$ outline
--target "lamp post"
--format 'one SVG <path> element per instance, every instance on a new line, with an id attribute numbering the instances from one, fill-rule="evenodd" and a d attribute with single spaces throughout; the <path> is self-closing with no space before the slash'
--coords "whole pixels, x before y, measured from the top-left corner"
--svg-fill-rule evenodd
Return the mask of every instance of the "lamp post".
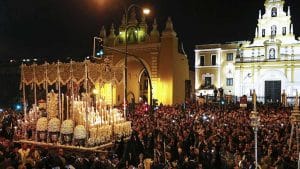
<path id="1" fill-rule="evenodd" d="M 152 85 L 152 81 L 148 70 L 146 66 L 142 60 L 141 60 L 139 56 L 131 54 L 127 52 L 125 52 L 122 50 L 116 48 L 110 47 L 103 45 L 101 46 L 105 49 L 108 49 L 116 52 L 119 53 L 131 56 L 137 60 L 138 60 L 141 65 L 142 65 L 144 70 L 145 70 L 148 80 L 149 78 L 150 94 L 150 106 L 152 109 L 152 100 L 153 94 L 152 89 L 153 89 Z M 103 40 L 103 39 L 99 37 L 94 37 L 94 42 L 93 53 L 93 57 L 94 59 L 98 59 L 99 58 L 95 57 L 95 44 L 96 40 L 99 40 L 101 43 Z M 126 107 L 124 104 L 124 118 L 126 118 Z"/>
<path id="2" fill-rule="evenodd" d="M 124 100 L 124 110 L 125 116 L 127 113 L 127 107 L 126 109 L 127 100 L 128 82 L 128 78 L 127 74 L 128 70 L 128 41 L 127 36 L 128 30 L 130 27 L 128 23 L 128 16 L 131 10 L 135 7 L 141 10 L 142 8 L 139 6 L 135 4 L 131 4 L 127 9 L 125 7 L 125 50 L 124 67 Z M 145 8 L 144 10 L 143 8 L 143 13 L 147 15 L 150 13 L 150 10 Z M 147 74 L 149 75 L 148 71 Z M 149 101 L 152 102 L 152 100 Z"/>
<path id="3" fill-rule="evenodd" d="M 153 94 L 152 89 L 153 89 L 152 85 L 152 81 L 150 76 L 149 71 L 144 63 L 140 58 L 139 56 L 126 52 L 123 51 L 119 49 L 111 47 L 106 46 L 102 46 L 106 49 L 108 49 L 122 54 L 126 54 L 133 57 L 134 59 L 138 60 L 141 65 L 142 65 L 144 70 L 145 70 L 147 78 L 149 79 L 150 94 L 150 98 L 151 102 L 150 101 L 150 106 L 152 109 L 152 100 Z M 126 113 L 125 116 L 123 117 L 126 117 Z"/>
<path id="4" fill-rule="evenodd" d="M 257 139 L 257 134 L 260 123 L 260 118 L 259 118 L 256 106 L 256 100 L 257 98 L 255 90 L 254 89 L 253 96 L 253 106 L 254 106 L 253 110 L 250 114 L 251 124 L 252 127 L 254 132 L 255 146 L 255 169 L 259 168 L 258 167 L 258 154 L 257 150 L 258 152 L 257 144 L 258 140 Z"/>

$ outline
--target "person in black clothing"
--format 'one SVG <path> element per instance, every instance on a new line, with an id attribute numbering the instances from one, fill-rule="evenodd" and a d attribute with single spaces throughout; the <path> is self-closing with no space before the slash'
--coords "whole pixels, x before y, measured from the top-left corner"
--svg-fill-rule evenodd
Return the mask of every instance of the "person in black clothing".
<path id="1" fill-rule="evenodd" d="M 220 147 L 219 143 L 216 143 L 215 147 L 213 147 L 212 152 L 212 161 L 211 159 L 212 164 L 211 165 L 212 169 L 219 169 L 220 167 L 221 165 L 222 167 L 222 162 L 220 152 Z"/>
<path id="2" fill-rule="evenodd" d="M 125 146 L 124 137 L 122 136 L 120 141 L 116 141 L 116 146 L 115 153 L 119 156 L 117 157 L 122 157 L 122 154 L 123 156 Z"/>
<path id="3" fill-rule="evenodd" d="M 144 147 L 144 157 L 147 158 L 153 158 L 154 156 L 154 138 L 153 134 L 149 131 L 148 134 L 143 137 Z"/>
<path id="4" fill-rule="evenodd" d="M 91 166 L 90 168 L 93 169 L 113 169 L 113 167 L 110 161 L 106 158 L 105 154 L 100 154 L 99 160 L 97 157 L 94 162 Z"/>
<path id="5" fill-rule="evenodd" d="M 5 131 L 5 135 L 4 133 L 6 139 L 11 140 L 13 139 L 13 135 L 14 135 L 13 131 L 11 127 L 6 127 Z"/>
<path id="6" fill-rule="evenodd" d="M 133 132 L 130 139 L 127 143 L 123 157 L 125 161 L 125 163 L 129 166 L 131 165 L 137 167 L 139 160 L 139 154 L 143 153 L 144 149 L 142 144 L 138 137 L 137 133 L 135 132 Z"/>
<path id="7" fill-rule="evenodd" d="M 32 138 L 32 130 L 30 126 L 29 126 L 26 132 L 27 132 L 27 138 L 30 139 Z"/>
<path id="8" fill-rule="evenodd" d="M 207 145 L 205 145 L 201 153 L 200 154 L 200 159 L 199 159 L 201 164 L 202 164 L 204 169 L 210 169 L 211 167 L 211 166 L 210 162 L 212 158 L 211 153 L 210 153 Z"/>
<path id="9" fill-rule="evenodd" d="M 57 154 L 55 150 L 50 150 L 48 155 L 47 160 L 46 162 L 48 167 L 53 168 L 57 167 L 64 168 L 63 162 L 61 160 Z"/>
<path id="10" fill-rule="evenodd" d="M 9 154 L 11 161 L 11 163 L 14 168 L 17 168 L 19 164 L 20 159 L 21 161 L 20 153 L 19 155 L 18 151 L 21 146 L 15 145 L 14 144 L 13 151 Z"/>

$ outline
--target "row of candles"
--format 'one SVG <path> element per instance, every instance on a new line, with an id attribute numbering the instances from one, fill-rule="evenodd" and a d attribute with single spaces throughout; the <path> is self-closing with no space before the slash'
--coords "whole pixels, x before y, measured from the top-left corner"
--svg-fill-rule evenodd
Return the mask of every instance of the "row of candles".
<path id="1" fill-rule="evenodd" d="M 111 105 L 107 105 L 103 100 L 103 98 L 97 98 L 95 102 L 85 94 L 84 94 L 82 98 L 78 97 L 73 98 L 72 96 L 70 100 L 68 95 L 61 94 L 61 98 L 56 100 L 58 102 L 56 105 L 58 110 L 57 116 L 62 123 L 65 119 L 72 119 L 76 125 L 85 125 L 86 130 L 90 132 L 90 138 L 96 139 L 96 135 L 100 135 L 103 139 L 107 140 L 112 138 L 113 134 L 120 135 L 124 135 L 128 136 L 131 131 L 131 123 L 126 121 L 118 109 L 113 109 Z M 27 113 L 25 113 L 24 120 L 27 128 L 30 124 L 35 124 L 38 119 L 43 116 L 39 112 L 39 106 L 33 105 L 33 108 Z M 55 95 L 58 97 L 58 94 Z"/>
<path id="2" fill-rule="evenodd" d="M 97 142 L 98 141 L 102 142 L 109 141 L 115 136 L 115 138 L 120 138 L 123 136 L 125 137 L 130 136 L 131 132 L 131 122 L 129 121 L 125 121 L 127 122 L 121 122 L 116 124 L 110 125 L 104 125 L 100 126 L 100 125 L 91 126 L 89 132 L 90 130 L 89 144 L 92 144 Z"/>
<path id="3" fill-rule="evenodd" d="M 95 107 L 91 107 L 89 108 L 88 109 L 88 119 L 89 123 L 91 126 L 98 125 L 102 126 L 103 125 L 110 124 L 114 124 L 119 123 L 125 121 L 125 120 L 118 111 L 118 109 L 111 109 L 113 108 L 105 109 L 107 108 L 103 109 L 103 108 L 98 111 Z"/>
<path id="4" fill-rule="evenodd" d="M 120 136 L 129 136 L 131 132 L 131 122 L 125 120 L 122 116 L 118 109 L 114 109 L 110 108 L 106 110 L 107 109 L 101 109 L 99 113 L 96 108 L 92 107 L 91 112 L 89 112 L 89 118 L 88 118 L 90 125 L 90 135 L 91 141 L 99 139 L 103 141 L 103 140 L 107 141 L 107 140 L 112 138 L 113 135 Z M 101 114 L 105 114 L 102 117 Z"/>
<path id="5" fill-rule="evenodd" d="M 77 96 L 72 95 L 70 96 L 63 93 L 60 94 L 54 93 L 53 89 L 52 91 L 48 93 L 47 99 L 47 103 L 44 102 L 44 104 L 43 108 L 49 107 L 50 102 L 54 102 L 57 104 L 53 107 L 55 107 L 57 115 L 58 118 L 62 121 L 66 119 L 70 119 L 70 115 L 73 121 L 74 119 L 74 109 L 78 109 L 78 105 L 82 106 L 81 110 L 84 112 L 89 111 L 91 111 L 86 109 L 91 109 L 93 105 L 95 109 L 99 109 L 99 111 L 103 111 L 106 107 L 107 109 L 107 105 L 104 100 L 106 99 L 103 97 L 98 97 L 100 96 L 95 97 L 95 103 L 92 98 L 89 97 L 89 94 L 85 93 L 82 93 L 82 96 L 77 95 Z M 32 116 L 33 115 L 30 119 L 30 121 L 35 121 L 39 118 L 38 116 L 39 108 L 41 104 L 40 103 L 36 103 L 32 105 L 32 109 L 31 110 L 29 110 L 33 112 Z M 27 107 L 28 106 L 24 105 L 24 111 L 31 113 L 26 109 Z M 26 117 L 29 113 L 25 113 L 25 119 L 29 119 Z M 109 105 L 113 105 L 112 100 L 111 98 L 111 104 Z M 52 97 L 54 94 L 54 98 Z"/>
<path id="6" fill-rule="evenodd" d="M 120 114 L 118 114 L 114 113 L 114 116 L 110 115 L 111 109 L 109 110 L 107 105 L 100 98 L 100 101 L 96 101 L 96 107 L 92 105 L 91 100 L 87 101 L 83 98 L 82 100 L 78 95 L 74 100 L 72 96 L 70 102 L 69 96 L 67 96 L 63 94 L 61 94 L 61 103 L 57 103 L 57 114 L 58 118 L 62 121 L 66 119 L 70 119 L 70 114 L 73 121 L 75 121 L 75 116 L 79 113 L 83 115 L 87 112 L 89 114 L 94 114 L 92 115 L 87 115 L 93 118 L 94 119 L 90 121 L 92 125 L 93 123 L 102 124 L 112 123 L 112 121 L 117 121 L 121 120 Z M 38 113 L 40 112 L 39 107 L 34 104 L 33 104 L 31 109 L 29 111 L 24 114 L 24 118 L 25 122 L 35 122 L 41 115 Z M 80 119 L 82 120 L 85 122 L 85 117 Z M 78 123 L 82 123 L 82 121 L 81 122 Z M 71 107 L 71 112 L 70 110 Z"/>

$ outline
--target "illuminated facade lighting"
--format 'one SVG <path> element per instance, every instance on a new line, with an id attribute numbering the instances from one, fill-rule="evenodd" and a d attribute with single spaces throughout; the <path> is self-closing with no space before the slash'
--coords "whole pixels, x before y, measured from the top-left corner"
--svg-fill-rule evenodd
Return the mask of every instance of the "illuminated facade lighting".
<path id="1" fill-rule="evenodd" d="M 145 70 L 139 61 L 129 54 L 131 54 L 138 57 L 145 66 L 151 78 L 152 86 L 153 99 L 157 99 L 158 104 L 170 105 L 184 102 L 187 94 L 186 89 L 186 81 L 190 81 L 189 72 L 188 60 L 186 56 L 178 50 L 178 42 L 177 35 L 173 28 L 173 24 L 171 18 L 167 19 L 164 30 L 161 33 L 158 29 L 158 26 L 155 18 L 152 26 L 149 26 L 143 17 L 138 20 L 134 9 L 128 19 L 129 28 L 127 33 L 128 53 L 128 76 L 127 99 L 129 103 L 134 102 L 138 102 L 140 98 L 144 98 L 150 105 L 150 86 L 148 77 L 144 75 Z M 105 28 L 101 30 L 100 34 L 103 39 L 106 46 L 113 47 L 125 51 L 125 40 L 126 20 L 125 14 L 119 29 L 119 33 L 117 36 L 114 31 L 110 31 L 110 35 L 106 36 Z M 123 84 L 116 84 L 116 91 L 113 95 L 118 105 L 123 104 L 124 98 Z M 109 50 L 106 54 L 114 57 L 114 62 L 118 66 L 124 66 L 124 55 Z M 177 65 L 175 66 L 164 66 L 166 65 Z"/>
<path id="2" fill-rule="evenodd" d="M 196 95 L 211 95 L 213 88 L 223 88 L 225 94 L 240 96 L 245 95 L 250 96 L 251 90 L 255 89 L 258 97 L 258 101 L 267 102 L 280 102 L 283 92 L 289 96 L 293 96 L 296 90 L 300 88 L 300 79 L 295 77 L 300 77 L 300 41 L 295 36 L 292 21 L 291 23 L 290 7 L 287 8 L 287 11 L 284 10 L 284 0 L 266 0 L 265 5 L 265 13 L 263 14 L 259 10 L 258 18 L 258 22 L 253 40 L 249 41 L 238 41 L 222 44 L 209 44 L 197 45 L 195 51 L 195 89 Z"/>

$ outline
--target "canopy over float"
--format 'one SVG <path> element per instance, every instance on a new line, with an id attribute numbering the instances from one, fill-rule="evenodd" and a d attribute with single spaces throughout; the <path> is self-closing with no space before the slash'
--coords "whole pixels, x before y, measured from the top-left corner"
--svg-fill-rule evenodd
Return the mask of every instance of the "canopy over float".
<path id="1" fill-rule="evenodd" d="M 109 142 L 116 138 L 125 137 L 131 135 L 131 122 L 126 119 L 119 109 L 113 108 L 113 102 L 107 104 L 100 93 L 92 98 L 92 93 L 91 88 L 97 85 L 103 86 L 108 83 L 111 84 L 111 94 L 114 85 L 119 84 L 123 81 L 123 67 L 113 66 L 112 59 L 106 57 L 99 63 L 93 63 L 88 60 L 81 62 L 70 61 L 69 63 L 56 62 L 51 64 L 47 63 L 40 65 L 35 64 L 29 65 L 21 64 L 21 83 L 20 88 L 23 92 L 24 120 L 18 124 L 23 131 L 23 138 L 30 139 L 26 134 L 26 130 L 30 127 L 34 130 L 34 140 L 38 142 L 42 142 L 73 145 L 96 146 Z M 28 112 L 27 105 L 26 92 L 33 92 L 34 96 L 34 102 Z M 37 97 L 37 91 L 45 92 L 46 97 L 44 103 L 39 104 Z M 27 86 L 32 86 L 29 90 Z M 43 90 L 36 90 L 38 88 Z"/>

